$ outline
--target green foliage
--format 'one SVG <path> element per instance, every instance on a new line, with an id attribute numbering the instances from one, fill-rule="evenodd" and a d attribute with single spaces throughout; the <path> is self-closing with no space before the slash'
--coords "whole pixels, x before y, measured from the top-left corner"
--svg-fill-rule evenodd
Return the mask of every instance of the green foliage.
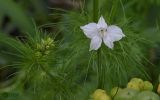
<path id="1" fill-rule="evenodd" d="M 13 1 L 7 0 L 0 0 L 0 11 L 3 11 L 0 15 L 0 23 L 6 13 L 11 18 L 13 25 L 15 25 L 25 34 L 20 38 L 13 38 L 2 33 L 0 35 L 1 57 L 8 60 L 8 64 L 4 64 L 4 68 L 12 68 L 16 70 L 11 74 L 11 78 L 3 83 L 8 85 L 0 87 L 0 99 L 7 100 L 78 100 L 87 100 L 90 98 L 90 94 L 97 88 L 97 55 L 96 51 L 89 52 L 89 48 L 90 40 L 86 38 L 82 31 L 80 30 L 80 26 L 82 26 L 93 21 L 93 15 L 92 0 L 86 0 L 86 4 L 78 11 L 69 11 L 61 9 L 54 9 L 53 18 L 57 19 L 57 15 L 60 15 L 60 20 L 56 23 L 47 24 L 50 27 L 57 30 L 51 33 L 37 30 L 27 16 L 26 18 L 26 12 L 24 9 L 28 7 L 29 3 L 36 8 L 35 21 L 45 24 L 40 27 L 46 26 L 46 23 L 49 19 L 46 15 L 44 7 L 42 7 L 42 2 L 38 3 L 38 0 L 21 1 L 22 6 L 21 7 Z M 159 5 L 158 0 L 149 0 L 144 4 L 145 0 L 100 0 L 99 18 L 102 14 L 109 25 L 115 24 L 121 27 L 126 36 L 123 40 L 116 42 L 113 50 L 109 49 L 103 43 L 101 52 L 102 54 L 101 61 L 103 66 L 105 69 L 105 88 L 108 92 L 112 87 L 119 86 L 125 87 L 125 85 L 131 77 L 139 77 L 152 80 L 158 78 L 158 71 L 154 73 L 154 78 L 152 75 L 148 66 L 149 61 L 147 59 L 149 58 L 148 49 L 158 45 L 159 39 L 159 22 L 158 24 L 159 16 Z M 151 17 L 153 12 L 155 15 L 153 20 Z M 146 20 L 151 20 L 150 23 Z M 156 66 L 154 70 L 158 69 Z"/>
<path id="2" fill-rule="evenodd" d="M 16 73 L 15 71 L 16 77 L 15 76 L 14 81 L 13 85 L 11 85 L 10 89 L 6 88 L 0 90 L 2 91 L 11 92 L 18 89 L 20 91 L 28 91 L 30 95 L 33 95 L 35 99 L 41 98 L 43 100 L 51 98 L 59 98 L 63 95 L 64 98 L 68 97 L 71 93 L 70 86 L 74 86 L 72 82 L 73 78 L 69 77 L 72 79 L 66 79 L 69 78 L 67 73 L 63 66 L 61 65 L 58 66 L 57 63 L 59 62 L 58 53 L 56 56 L 55 54 L 57 51 L 56 45 L 54 41 L 51 37 L 52 36 L 47 36 L 38 32 L 36 34 L 36 38 L 28 37 L 27 38 L 29 42 L 25 41 L 25 42 L 18 40 L 13 39 L 4 35 L 1 35 L 0 39 L 1 43 L 4 43 L 5 45 L 10 47 L 14 51 L 8 51 L 5 53 L 10 54 L 16 59 L 12 62 L 14 66 L 10 66 L 15 67 L 18 69 Z M 45 91 L 45 96 L 44 94 Z"/>
<path id="3" fill-rule="evenodd" d="M 149 78 L 145 72 L 144 74 L 143 64 L 140 62 L 143 60 L 144 56 L 142 52 L 141 53 L 141 49 L 138 44 L 143 43 L 143 41 L 146 39 L 140 38 L 139 39 L 140 35 L 139 34 L 134 32 L 130 31 L 131 29 L 128 24 L 126 24 L 124 23 L 122 27 L 123 27 L 124 32 L 126 35 L 126 39 L 123 40 L 123 41 L 116 43 L 114 50 L 111 50 L 107 49 L 104 45 L 102 52 L 102 57 L 103 55 L 102 62 L 104 62 L 103 66 L 105 66 L 106 70 L 106 80 L 108 80 L 106 83 L 107 86 L 110 85 L 108 88 L 113 86 L 116 85 L 121 85 L 125 84 L 128 80 L 128 78 L 135 74 L 134 73 L 133 71 L 137 72 L 136 73 L 136 74 L 141 73 L 141 77 L 144 77 Z M 79 13 L 71 12 L 69 15 L 68 13 L 64 16 L 64 20 L 62 20 L 60 28 L 63 29 L 64 37 L 65 38 L 64 43 L 67 43 L 67 41 L 69 45 L 71 45 L 72 50 L 78 51 L 76 52 L 78 53 L 82 53 L 86 55 L 88 52 L 89 54 L 89 40 L 85 38 L 85 37 L 82 32 L 81 30 L 80 32 L 79 26 L 86 24 L 86 22 L 91 22 L 89 21 L 91 17 L 92 16 L 86 16 L 82 14 L 80 15 Z M 94 62 L 96 63 L 96 58 L 94 58 L 93 61 Z M 96 65 L 94 64 L 92 65 L 90 65 L 94 68 Z M 95 53 L 93 51 L 94 57 L 95 55 Z M 80 56 L 80 54 L 76 54 L 79 56 Z"/>
<path id="4" fill-rule="evenodd" d="M 30 19 L 28 19 L 28 18 L 22 9 L 15 3 L 11 0 L 7 0 L 3 1 L 5 0 L 0 0 L 0 6 L 1 10 L 0 11 L 5 13 L 6 14 L 10 16 L 14 24 L 21 29 L 22 32 L 28 32 L 32 34 L 33 32 L 34 34 L 34 27 L 31 23 Z"/>

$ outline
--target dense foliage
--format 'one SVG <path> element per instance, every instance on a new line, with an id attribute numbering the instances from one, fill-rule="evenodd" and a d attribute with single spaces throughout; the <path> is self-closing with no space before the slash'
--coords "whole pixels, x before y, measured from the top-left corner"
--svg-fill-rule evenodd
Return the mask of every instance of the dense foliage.
<path id="1" fill-rule="evenodd" d="M 97 55 L 96 51 L 89 51 L 89 46 L 90 40 L 86 38 L 80 27 L 81 26 L 93 21 L 93 0 L 78 0 L 79 8 L 67 10 L 62 8 L 48 7 L 46 0 L 22 0 L 18 1 L 10 0 L 0 0 L 0 72 L 0 99 L 5 100 L 87 100 L 90 98 L 90 94 L 97 88 Z M 160 54 L 159 50 L 160 34 L 159 36 L 160 31 L 159 27 L 160 23 L 160 0 L 100 0 L 99 14 L 99 18 L 102 14 L 109 24 L 115 24 L 121 27 L 126 37 L 122 40 L 115 43 L 115 48 L 112 50 L 103 45 L 101 52 L 102 53 L 101 60 L 103 66 L 105 70 L 105 80 L 104 84 L 106 90 L 110 91 L 115 86 L 125 87 L 129 80 L 133 77 L 139 77 L 145 80 L 151 81 L 156 89 L 159 81 L 158 77 L 160 73 Z"/>

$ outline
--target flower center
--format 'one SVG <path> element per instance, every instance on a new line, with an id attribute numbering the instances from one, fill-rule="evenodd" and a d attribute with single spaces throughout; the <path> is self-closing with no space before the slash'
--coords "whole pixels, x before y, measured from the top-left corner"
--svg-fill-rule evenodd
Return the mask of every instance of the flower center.
<path id="1" fill-rule="evenodd" d="M 107 29 L 101 28 L 100 28 L 99 31 L 100 36 L 103 37 L 104 37 L 105 33 L 106 35 Z"/>

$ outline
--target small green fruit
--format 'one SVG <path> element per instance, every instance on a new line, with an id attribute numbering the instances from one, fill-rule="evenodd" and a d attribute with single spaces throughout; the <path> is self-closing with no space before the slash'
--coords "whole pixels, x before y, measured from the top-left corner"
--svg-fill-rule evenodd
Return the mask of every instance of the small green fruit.
<path id="1" fill-rule="evenodd" d="M 132 82 L 136 82 L 140 83 L 144 81 L 143 80 L 139 78 L 133 78 L 129 81 Z"/>
<path id="2" fill-rule="evenodd" d="M 111 93 L 111 97 L 113 97 L 117 94 L 118 94 L 119 91 L 120 93 L 122 89 L 119 87 L 115 87 L 111 90 L 110 95 Z"/>
<path id="3" fill-rule="evenodd" d="M 136 95 L 139 93 L 137 90 L 127 88 L 125 89 L 124 89 L 115 96 L 114 100 L 133 100 L 133 99 L 135 96 Z"/>
<path id="4" fill-rule="evenodd" d="M 136 86 L 134 85 L 133 87 L 136 88 L 138 87 L 139 90 L 143 90 L 144 84 L 143 80 L 139 78 L 133 78 L 130 80 L 131 83 L 136 84 Z M 136 86 L 137 86 L 137 87 Z"/>
<path id="5" fill-rule="evenodd" d="M 99 96 L 100 97 L 94 100 L 111 100 L 111 97 L 106 94 L 102 94 Z"/>
<path id="6" fill-rule="evenodd" d="M 132 100 L 160 100 L 159 96 L 153 92 L 149 91 L 144 91 L 140 93 Z"/>
<path id="7" fill-rule="evenodd" d="M 127 88 L 129 88 L 140 91 L 141 90 L 139 84 L 136 82 L 130 82 L 127 84 Z"/>
<path id="8" fill-rule="evenodd" d="M 153 86 L 151 82 L 148 81 L 144 81 L 144 85 L 143 90 L 147 90 L 152 91 L 153 90 Z"/>
<path id="9" fill-rule="evenodd" d="M 99 97 L 99 96 L 106 93 L 106 91 L 101 89 L 96 89 L 98 90 L 95 90 L 93 94 L 90 96 L 94 99 L 100 98 Z"/>
<path id="10" fill-rule="evenodd" d="M 92 99 L 95 100 L 111 100 L 110 96 L 107 95 L 106 91 L 101 89 L 97 89 L 91 96 Z"/>

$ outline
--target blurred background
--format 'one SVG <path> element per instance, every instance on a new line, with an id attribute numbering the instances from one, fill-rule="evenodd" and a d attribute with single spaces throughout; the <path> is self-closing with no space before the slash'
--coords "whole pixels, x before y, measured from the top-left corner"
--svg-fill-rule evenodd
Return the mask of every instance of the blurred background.
<path id="1" fill-rule="evenodd" d="M 92 0 L 0 0 L 0 34 L 4 34 L 14 39 L 18 39 L 23 40 L 25 39 L 24 34 L 27 33 L 34 33 L 36 28 L 40 30 L 45 33 L 56 33 L 61 30 L 61 26 L 59 24 L 55 25 L 54 23 L 60 23 L 68 20 L 66 14 L 70 15 L 70 12 L 74 12 L 79 13 L 92 11 Z M 108 19 L 111 22 L 117 21 L 122 22 L 121 17 L 126 17 L 122 20 L 127 24 L 130 24 L 131 30 L 140 34 L 146 39 L 149 43 L 143 46 L 142 50 L 148 62 L 144 64 L 147 68 L 146 70 L 149 74 L 152 82 L 157 82 L 157 77 L 160 73 L 160 16 L 160 0 L 100 0 L 101 13 L 105 13 L 106 18 L 112 12 L 111 16 L 116 16 L 116 17 Z M 11 79 L 16 76 L 17 68 L 12 67 L 6 65 L 12 64 L 12 61 L 14 61 L 14 57 L 5 55 L 4 52 L 11 48 L 5 48 L 4 44 L 0 44 L 0 89 L 9 86 L 13 83 L 7 81 Z M 7 94 L 2 94 L 5 92 L 0 92 L 2 96 L 3 100 L 18 100 L 14 98 L 8 98 L 11 97 Z M 56 40 L 61 40 L 67 33 L 60 32 L 56 38 Z M 92 14 L 90 13 L 86 13 L 83 15 Z M 120 8 L 120 11 L 115 11 Z M 17 95 L 14 97 L 18 98 Z M 46 100 L 51 100 L 49 99 L 43 99 Z M 30 99 L 25 99 L 28 100 Z"/>

